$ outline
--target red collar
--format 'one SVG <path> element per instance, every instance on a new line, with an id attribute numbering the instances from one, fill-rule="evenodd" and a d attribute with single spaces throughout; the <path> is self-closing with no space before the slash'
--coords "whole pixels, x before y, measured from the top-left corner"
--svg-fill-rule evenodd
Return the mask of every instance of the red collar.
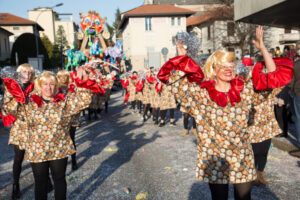
<path id="1" fill-rule="evenodd" d="M 18 102 L 22 103 L 22 104 L 26 102 L 26 99 L 29 93 L 33 91 L 34 87 L 34 82 L 27 86 L 27 87 L 23 92 L 20 86 L 14 79 L 8 78 L 3 78 L 6 88 L 9 92 L 9 93 L 13 95 L 13 96 Z"/>
<path id="2" fill-rule="evenodd" d="M 218 106 L 224 107 L 228 104 L 228 98 L 232 106 L 235 106 L 235 102 L 237 103 L 241 101 L 240 92 L 243 90 L 244 86 L 244 82 L 240 77 L 236 76 L 232 81 L 231 79 L 231 89 L 226 93 L 217 91 L 215 87 L 216 82 L 214 80 L 210 80 L 202 82 L 201 85 L 202 88 L 206 88 L 208 92 L 211 99 L 212 100 L 217 103 Z"/>
<path id="3" fill-rule="evenodd" d="M 146 80 L 151 84 L 156 80 L 153 76 L 149 75 L 151 76 L 146 76 Z"/>
<path id="4" fill-rule="evenodd" d="M 41 97 L 37 95 L 33 94 L 34 95 L 31 95 L 30 99 L 38 105 L 38 107 L 41 107 L 43 105 L 43 101 Z M 59 93 L 54 97 L 53 102 L 53 103 L 57 104 L 59 102 L 65 100 L 65 95 L 63 93 Z"/>
<path id="5" fill-rule="evenodd" d="M 132 80 L 136 80 L 138 78 L 135 76 L 130 76 L 131 81 Z"/>

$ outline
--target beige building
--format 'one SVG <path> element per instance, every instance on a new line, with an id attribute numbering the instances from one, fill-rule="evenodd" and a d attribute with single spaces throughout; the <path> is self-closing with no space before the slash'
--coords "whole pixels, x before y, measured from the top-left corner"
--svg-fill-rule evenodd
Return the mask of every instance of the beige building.
<path id="1" fill-rule="evenodd" d="M 0 27 L 0 61 L 4 61 L 10 58 L 10 49 L 9 40 L 9 36 L 10 36 L 14 34 Z"/>
<path id="2" fill-rule="evenodd" d="M 41 31 L 41 35 L 45 34 L 50 40 L 53 44 L 55 41 L 55 36 L 57 32 L 59 26 L 62 26 L 64 29 L 66 38 L 70 47 L 72 47 L 73 44 L 75 40 L 75 37 L 77 30 L 75 23 L 74 23 L 72 14 L 59 14 L 55 12 L 52 8 L 37 8 L 33 10 L 29 10 L 28 13 L 29 19 L 33 20 L 39 24 L 43 27 L 44 31 Z"/>
<path id="3" fill-rule="evenodd" d="M 160 68 L 163 63 L 170 58 L 174 57 L 176 54 L 176 49 L 172 41 L 172 36 L 176 35 L 177 32 L 186 31 L 186 17 L 194 13 L 193 11 L 172 5 L 155 5 L 147 4 L 136 8 L 122 14 L 122 20 L 120 26 L 122 32 L 123 46 L 123 50 L 125 54 L 130 60 L 134 70 L 146 69 L 152 66 Z M 167 55 L 163 56 L 162 49 L 167 50 Z"/>
<path id="4" fill-rule="evenodd" d="M 20 17 L 13 15 L 9 13 L 0 13 L 0 27 L 14 34 L 9 37 L 10 49 L 12 49 L 13 44 L 18 37 L 24 33 L 32 33 L 34 34 L 36 29 L 39 31 L 43 31 L 43 29 L 40 25 L 33 21 Z"/>

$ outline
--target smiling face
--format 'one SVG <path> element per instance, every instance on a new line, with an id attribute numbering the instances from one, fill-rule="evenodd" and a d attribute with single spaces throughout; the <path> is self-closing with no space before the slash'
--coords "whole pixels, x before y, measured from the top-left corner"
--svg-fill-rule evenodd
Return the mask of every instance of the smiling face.
<path id="1" fill-rule="evenodd" d="M 222 81 L 227 82 L 231 81 L 234 77 L 234 67 L 232 66 L 217 66 L 215 70 L 215 76 L 217 80 L 221 80 Z"/>
<path id="2" fill-rule="evenodd" d="M 52 78 L 47 78 L 41 85 L 41 89 L 42 97 L 47 100 L 53 98 L 55 93 L 55 89 L 56 87 L 55 83 Z"/>

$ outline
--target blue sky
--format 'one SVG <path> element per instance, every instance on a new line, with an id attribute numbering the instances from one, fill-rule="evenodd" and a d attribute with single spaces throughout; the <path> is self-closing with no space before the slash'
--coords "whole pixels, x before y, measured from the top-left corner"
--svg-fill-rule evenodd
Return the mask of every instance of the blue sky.
<path id="1" fill-rule="evenodd" d="M 107 17 L 107 23 L 112 24 L 114 20 L 114 15 L 117 8 L 118 8 L 123 12 L 127 11 L 131 9 L 139 6 L 143 4 L 144 0 L 0 0 L 0 13 L 7 12 L 24 18 L 28 18 L 28 14 L 27 11 L 37 7 L 51 7 L 59 3 L 63 3 L 64 5 L 60 7 L 55 8 L 55 11 L 59 13 L 72 13 L 74 21 L 79 25 L 80 20 L 79 16 L 79 12 L 83 12 L 86 13 L 90 10 L 94 10 L 98 12 L 102 17 Z"/>

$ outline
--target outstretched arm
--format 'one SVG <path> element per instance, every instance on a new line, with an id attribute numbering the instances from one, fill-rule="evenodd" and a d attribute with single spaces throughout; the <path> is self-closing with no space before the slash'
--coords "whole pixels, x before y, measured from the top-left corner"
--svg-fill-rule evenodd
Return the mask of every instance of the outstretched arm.
<path id="1" fill-rule="evenodd" d="M 260 50 L 262 54 L 264 59 L 267 72 L 267 73 L 272 72 L 276 70 L 276 65 L 270 54 L 264 44 L 263 40 L 263 36 L 264 32 L 262 26 L 258 26 L 256 29 L 256 40 L 254 40 L 252 41 L 255 46 Z"/>

